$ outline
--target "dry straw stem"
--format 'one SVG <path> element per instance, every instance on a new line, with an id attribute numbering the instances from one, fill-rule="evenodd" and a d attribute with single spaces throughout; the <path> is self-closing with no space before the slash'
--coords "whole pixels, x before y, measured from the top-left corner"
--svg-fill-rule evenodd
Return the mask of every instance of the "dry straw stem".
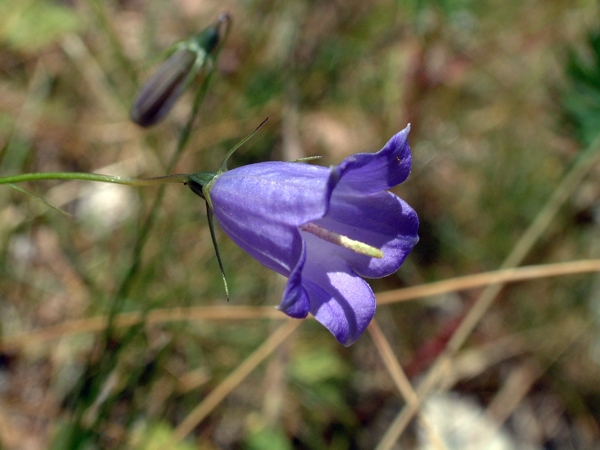
<path id="1" fill-rule="evenodd" d="M 486 413 L 491 418 L 500 425 L 509 418 L 520 402 L 531 388 L 537 379 L 571 347 L 575 342 L 584 337 L 590 327 L 591 322 L 586 323 L 570 320 L 559 333 L 561 339 L 556 339 L 553 345 L 553 351 L 550 358 L 541 363 L 532 359 L 526 361 L 520 366 L 515 369 L 507 378 L 503 386 L 491 402 Z M 559 328 L 559 325 L 553 328 Z"/>
<path id="2" fill-rule="evenodd" d="M 380 305 L 410 300 L 417 298 L 437 295 L 451 292 L 455 292 L 502 283 L 512 283 L 526 280 L 600 271 L 600 259 L 593 259 L 589 260 L 581 260 L 568 262 L 511 268 L 454 278 L 407 288 L 387 291 L 377 295 L 377 303 Z"/>
<path id="3" fill-rule="evenodd" d="M 297 320 L 290 320 L 283 324 L 270 335 L 261 346 L 257 349 L 204 398 L 204 399 L 185 419 L 175 430 L 175 439 L 180 440 L 184 438 L 237 386 L 263 361 L 287 339 L 296 329 L 300 325 L 301 321 Z"/>
<path id="4" fill-rule="evenodd" d="M 592 144 L 584 151 L 558 186 L 546 204 L 538 214 L 535 219 L 516 244 L 500 268 L 501 270 L 513 268 L 520 264 L 531 249 L 553 220 L 561 207 L 572 194 L 585 176 L 600 159 L 600 133 Z M 420 404 L 433 388 L 434 389 L 445 372 L 453 356 L 459 349 L 477 325 L 505 284 L 501 282 L 487 286 L 460 324 L 450 339 L 445 349 L 437 358 L 417 390 Z M 375 449 L 379 450 L 388 450 L 392 448 L 419 409 L 418 404 L 411 403 L 406 405 L 394 420 Z"/>
<path id="5" fill-rule="evenodd" d="M 408 378 L 399 363 L 388 340 L 387 340 L 375 318 L 367 329 L 386 367 L 398 389 L 407 403 L 418 403 L 418 397 L 412 387 Z M 420 423 L 433 446 L 436 450 L 444 450 L 446 447 L 442 440 L 436 432 L 428 418 L 421 413 L 419 416 Z"/>
<path id="6" fill-rule="evenodd" d="M 591 323 L 583 324 L 570 320 L 561 334 L 561 338 L 555 342 L 554 351 L 551 358 L 541 363 L 533 358 L 529 358 L 513 370 L 507 377 L 503 385 L 490 403 L 484 415 L 496 426 L 488 431 L 490 441 L 499 431 L 504 422 L 509 418 L 537 381 L 548 368 L 564 354 L 572 344 L 585 335 Z"/>
<path id="7" fill-rule="evenodd" d="M 510 373 L 503 386 L 491 402 L 485 414 L 495 426 L 485 437 L 491 441 L 504 423 L 520 403 L 540 376 L 576 341 L 584 335 L 590 324 L 576 320 L 570 320 L 546 326 L 542 328 L 508 336 L 462 352 L 452 360 L 452 364 L 445 376 L 442 390 L 450 389 L 457 382 L 477 375 L 501 361 L 534 349 L 546 349 L 546 354 L 553 355 L 541 364 L 530 357 Z M 376 320 L 372 321 L 368 330 L 387 369 L 407 404 L 418 402 L 418 397 L 401 367 L 388 341 L 384 335 Z M 444 443 L 427 417 L 420 413 L 418 419 L 434 449 L 446 448 Z"/>
<path id="8" fill-rule="evenodd" d="M 411 300 L 418 298 L 465 290 L 500 282 L 504 283 L 556 276 L 595 272 L 600 271 L 600 259 L 594 259 L 509 269 L 455 278 L 407 288 L 384 292 L 377 295 L 378 304 L 387 304 Z M 135 325 L 144 321 L 148 324 L 158 324 L 181 321 L 240 320 L 273 319 L 290 320 L 287 316 L 271 307 L 222 306 L 210 307 L 197 306 L 193 307 L 158 309 L 152 310 L 145 315 L 139 312 L 120 313 L 115 317 L 114 327 L 126 327 Z M 105 316 L 75 320 L 12 336 L 3 336 L 0 340 L 0 350 L 6 351 L 43 343 L 70 335 L 104 331 L 109 320 Z"/>
<path id="9" fill-rule="evenodd" d="M 181 321 L 224 320 L 244 320 L 269 318 L 274 319 L 291 319 L 271 307 L 239 307 L 220 306 L 216 307 L 198 307 L 158 309 L 150 311 L 145 315 L 139 312 L 119 313 L 114 321 L 113 326 L 118 327 L 128 327 L 144 322 L 148 324 L 158 324 Z M 4 336 L 0 342 L 0 349 L 6 351 L 29 345 L 42 343 L 69 335 L 103 331 L 108 325 L 109 319 L 104 316 L 76 320 L 30 332 L 12 336 Z"/>
<path id="10" fill-rule="evenodd" d="M 583 336 L 583 331 L 589 329 L 592 320 L 582 320 L 572 317 L 568 317 L 557 323 L 552 323 L 542 327 L 506 336 L 460 352 L 452 359 L 451 367 L 438 386 L 440 390 L 447 390 L 451 388 L 459 381 L 475 377 L 491 367 L 505 360 L 534 351 L 538 354 L 551 355 L 550 359 L 554 362 L 557 355 L 563 354 L 568 346 Z"/>

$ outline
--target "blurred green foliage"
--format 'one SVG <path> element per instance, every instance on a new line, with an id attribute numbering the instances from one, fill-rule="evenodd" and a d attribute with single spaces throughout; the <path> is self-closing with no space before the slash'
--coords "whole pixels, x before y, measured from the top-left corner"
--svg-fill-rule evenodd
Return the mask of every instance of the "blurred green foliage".
<path id="1" fill-rule="evenodd" d="M 21 2 L 8 0 L 1 0 L 0 5 L 0 41 L 15 51 L 31 54 L 57 43 L 64 34 L 76 32 L 81 29 L 81 19 L 73 9 L 64 6 L 57 2 L 45 1 L 25 1 Z"/>
<path id="2" fill-rule="evenodd" d="M 585 46 L 583 54 L 571 50 L 567 72 L 570 84 L 564 95 L 565 108 L 570 115 L 579 137 L 583 143 L 588 145 L 595 139 L 600 129 L 600 34 L 594 33 L 589 35 L 589 45 Z"/>

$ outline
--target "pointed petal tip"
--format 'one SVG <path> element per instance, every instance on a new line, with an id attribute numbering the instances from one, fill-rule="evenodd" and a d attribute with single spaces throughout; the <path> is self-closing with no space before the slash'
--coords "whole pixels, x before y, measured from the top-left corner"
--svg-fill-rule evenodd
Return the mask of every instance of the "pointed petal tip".
<path id="1" fill-rule="evenodd" d="M 282 304 L 275 306 L 276 310 L 281 312 L 292 318 L 297 319 L 302 319 L 306 318 L 308 314 L 308 310 L 304 308 L 300 305 L 294 304 L 289 304 L 283 305 L 283 301 Z"/>
<path id="2" fill-rule="evenodd" d="M 411 130 L 411 124 L 408 124 L 405 128 L 397 132 L 390 140 L 388 144 L 393 143 L 394 151 L 397 151 L 397 148 L 400 147 L 404 148 L 409 146 L 408 141 L 408 136 Z M 388 147 L 387 143 L 384 149 Z"/>
<path id="3" fill-rule="evenodd" d="M 289 277 L 285 287 L 281 302 L 277 309 L 283 312 L 293 318 L 306 318 L 310 309 L 310 302 L 308 294 L 302 284 L 302 272 L 306 259 L 306 246 L 303 244 L 302 252 L 296 265 Z"/>
<path id="4" fill-rule="evenodd" d="M 289 290 L 289 282 L 284 292 L 280 305 L 276 306 L 276 309 L 293 318 L 300 319 L 306 318 L 310 309 L 310 302 L 307 294 L 301 285 L 293 286 Z"/>

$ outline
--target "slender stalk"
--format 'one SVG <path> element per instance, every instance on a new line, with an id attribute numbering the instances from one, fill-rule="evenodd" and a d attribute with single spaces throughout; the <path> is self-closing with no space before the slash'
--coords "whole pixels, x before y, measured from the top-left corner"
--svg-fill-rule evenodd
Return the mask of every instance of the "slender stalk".
<path id="1" fill-rule="evenodd" d="M 142 223 L 133 245 L 131 261 L 127 271 L 108 301 L 107 324 L 102 337 L 96 341 L 96 355 L 105 355 L 96 361 L 91 357 L 84 372 L 79 379 L 79 383 L 73 390 L 73 397 L 79 399 L 71 426 L 74 437 L 100 428 L 100 418 L 105 417 L 114 405 L 114 399 L 102 403 L 97 412 L 97 421 L 92 425 L 85 423 L 83 414 L 97 397 L 101 388 L 116 365 L 122 351 L 136 336 L 140 336 L 140 330 L 150 309 L 149 304 L 143 308 L 140 324 L 130 328 L 124 336 L 115 337 L 116 319 L 124 302 L 132 291 L 136 277 L 140 271 L 143 251 L 153 228 L 165 195 L 165 186 L 160 186 L 146 218 Z M 180 134 L 176 149 L 168 164 L 166 173 L 172 172 L 189 141 L 193 125 L 208 90 L 208 86 L 213 74 L 219 46 L 211 59 L 211 64 L 195 96 L 193 106 L 186 124 Z M 181 182 L 188 182 L 188 175 L 175 175 L 150 179 L 135 179 L 86 174 L 81 178 L 74 174 L 71 179 L 83 179 L 89 181 L 98 181 L 140 186 Z M 89 0 L 92 5 L 103 6 L 96 0 Z M 103 11 L 100 7 L 99 11 L 101 20 Z M 75 447 L 68 444 L 69 448 Z M 107 28 L 107 32 L 113 31 Z"/>
<path id="2" fill-rule="evenodd" d="M 113 54 L 123 72 L 127 75 L 132 86 L 137 86 L 139 81 L 137 74 L 132 64 L 126 55 L 120 40 L 117 36 L 114 25 L 110 18 L 106 9 L 107 7 L 107 3 L 99 0 L 87 0 L 95 16 L 96 20 L 98 20 L 100 27 L 105 32 L 105 36 L 107 37 Z M 114 89 L 116 93 L 118 91 Z"/>
<path id="3" fill-rule="evenodd" d="M 117 312 L 122 301 L 128 294 L 132 286 L 133 280 L 139 269 L 140 257 L 154 223 L 157 214 L 164 198 L 164 188 L 161 187 L 154 199 L 149 214 L 139 230 L 138 236 L 134 245 L 133 256 L 133 261 L 112 301 L 109 316 L 112 319 Z M 189 118 L 184 128 L 181 133 L 176 150 L 168 164 L 167 171 L 173 170 L 190 139 L 193 123 L 207 92 L 209 83 L 213 72 L 212 69 L 206 77 L 196 96 Z M 112 328 L 108 328 L 107 337 L 112 332 Z M 187 181 L 187 178 L 181 181 Z"/>
<path id="4" fill-rule="evenodd" d="M 138 178 L 123 177 L 108 175 L 89 173 L 67 172 L 43 172 L 41 173 L 29 173 L 0 177 L 0 184 L 11 184 L 30 181 L 55 180 L 75 180 L 101 182 L 125 185 L 134 186 L 143 186 L 158 185 L 176 183 L 186 183 L 189 179 L 190 174 L 176 174 L 165 176 L 138 179 Z"/>
<path id="5" fill-rule="evenodd" d="M 107 300 L 109 304 L 107 315 L 107 324 L 102 337 L 96 342 L 98 354 L 110 354 L 109 358 L 102 358 L 96 364 L 91 358 L 85 372 L 80 379 L 81 385 L 75 392 L 76 396 L 80 397 L 87 377 L 93 375 L 92 385 L 97 388 L 105 381 L 119 358 L 121 351 L 139 332 L 139 325 L 130 328 L 129 332 L 115 340 L 115 329 L 118 325 L 116 320 L 124 302 L 130 294 L 133 289 L 136 277 L 140 271 L 143 251 L 150 236 L 162 204 L 165 192 L 165 186 L 160 186 L 148 213 L 142 223 L 135 240 L 129 267 L 114 293 Z M 193 105 L 186 123 L 180 134 L 176 149 L 167 166 L 167 174 L 173 171 L 189 141 L 194 123 L 201 105 L 207 93 L 209 84 L 212 78 L 219 48 L 218 46 L 211 60 L 211 64 L 195 96 Z M 180 175 L 178 180 L 174 174 L 167 180 L 161 177 L 153 180 L 150 184 L 163 184 L 171 182 L 188 182 L 188 175 Z M 87 428 L 81 421 L 80 412 L 86 408 L 89 403 L 83 403 L 78 406 L 73 428 Z M 146 316 L 149 312 L 151 306 L 147 305 L 143 308 L 141 323 L 143 325 Z M 109 182 L 119 182 L 126 181 L 129 185 L 131 180 L 118 178 Z M 104 402 L 101 408 L 105 413 L 111 406 Z M 119 342 L 117 349 L 111 348 L 111 342 Z"/>
<path id="6" fill-rule="evenodd" d="M 208 201 L 206 201 L 206 207 L 208 223 L 211 237 L 221 273 L 224 285 L 227 301 L 231 300 L 230 299 L 229 291 L 223 265 L 218 246 L 215 232 L 214 227 L 213 216 L 213 212 L 210 205 Z"/>
<path id="7" fill-rule="evenodd" d="M 265 341 L 224 379 L 207 395 L 201 401 L 177 427 L 174 431 L 174 437 L 176 441 L 181 441 L 219 405 L 224 399 L 228 395 L 243 382 L 246 377 L 262 362 L 278 348 L 296 329 L 303 322 L 299 320 L 289 320 L 276 329 Z"/>
<path id="8" fill-rule="evenodd" d="M 68 217 L 73 220 L 76 218 L 71 214 L 64 210 L 49 203 L 45 199 L 30 192 L 14 184 L 11 183 L 6 185 L 9 187 L 38 201 L 50 208 Z"/>
<path id="9" fill-rule="evenodd" d="M 164 187 L 161 187 L 155 197 L 149 213 L 141 227 L 134 245 L 132 262 L 119 287 L 112 298 L 110 309 L 108 314 L 109 320 L 109 325 L 105 333 L 105 338 L 107 343 L 113 331 L 113 320 L 122 303 L 132 288 L 134 279 L 139 270 L 141 255 L 148 239 L 164 197 Z M 167 167 L 167 172 L 173 171 L 191 137 L 192 127 L 208 91 L 208 87 L 213 76 L 219 49 L 218 47 L 214 55 L 213 55 L 210 68 L 196 94 L 190 114 L 186 123 L 180 134 L 176 149 Z"/>

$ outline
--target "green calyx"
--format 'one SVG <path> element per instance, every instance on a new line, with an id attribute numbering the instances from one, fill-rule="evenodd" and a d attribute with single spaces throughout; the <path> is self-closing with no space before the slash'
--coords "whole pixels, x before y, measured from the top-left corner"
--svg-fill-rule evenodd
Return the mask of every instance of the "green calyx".
<path id="1" fill-rule="evenodd" d="M 209 172 L 198 172 L 189 176 L 188 180 L 186 180 L 187 184 L 194 193 L 198 195 L 206 201 L 212 209 L 212 204 L 209 193 L 211 188 L 219 173 Z"/>
<path id="2" fill-rule="evenodd" d="M 219 41 L 219 26 L 211 26 L 202 32 L 189 39 L 186 43 L 188 48 L 194 50 L 198 53 L 203 50 L 207 55 L 211 53 L 217 45 Z"/>
<path id="3" fill-rule="evenodd" d="M 231 149 L 225 157 L 218 171 L 219 172 L 198 172 L 187 176 L 185 182 L 193 192 L 205 200 L 206 204 L 207 215 L 209 230 L 221 272 L 222 277 L 227 298 L 229 301 L 229 290 L 217 242 L 214 226 L 214 209 L 210 195 L 210 191 L 217 178 L 223 173 L 227 171 L 227 163 L 231 155 L 253 136 L 264 124 L 267 119 L 265 119 L 256 129 Z"/>
<path id="4" fill-rule="evenodd" d="M 218 176 L 227 171 L 227 163 L 232 154 L 236 151 L 254 135 L 264 124 L 269 119 L 265 119 L 256 129 L 233 147 L 226 155 L 218 171 L 219 172 L 198 172 L 191 175 L 186 179 L 186 182 L 192 191 L 205 200 L 210 208 L 212 210 L 212 203 L 210 197 L 210 189 L 218 177 Z"/>
<path id="5" fill-rule="evenodd" d="M 207 28 L 187 41 L 188 46 L 203 50 L 208 54 L 212 53 L 218 45 L 220 41 L 220 35 L 226 36 L 232 18 L 227 14 L 222 14 L 216 23 Z M 221 34 L 221 26 L 225 25 L 225 30 Z"/>

